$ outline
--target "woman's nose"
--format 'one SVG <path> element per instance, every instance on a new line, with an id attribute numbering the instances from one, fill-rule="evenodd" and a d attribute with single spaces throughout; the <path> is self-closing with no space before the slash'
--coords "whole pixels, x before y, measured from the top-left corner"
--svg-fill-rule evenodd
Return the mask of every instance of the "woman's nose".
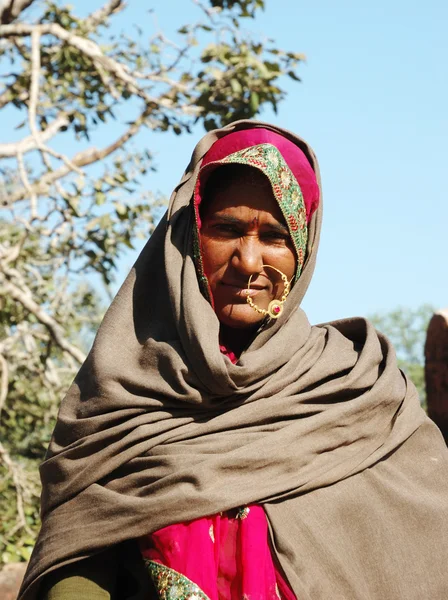
<path id="1" fill-rule="evenodd" d="M 240 246 L 236 250 L 232 259 L 232 266 L 247 277 L 256 273 L 260 273 L 262 271 L 263 263 L 263 258 L 261 246 L 258 241 L 259 240 L 249 239 L 247 240 L 242 240 Z"/>

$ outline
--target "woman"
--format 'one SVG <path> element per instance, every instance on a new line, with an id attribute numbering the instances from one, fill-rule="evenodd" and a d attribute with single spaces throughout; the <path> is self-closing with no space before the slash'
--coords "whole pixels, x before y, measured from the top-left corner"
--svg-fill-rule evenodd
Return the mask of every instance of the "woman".
<path id="1" fill-rule="evenodd" d="M 362 318 L 311 327 L 299 307 L 314 270 L 322 212 L 315 155 L 303 140 L 279 128 L 251 121 L 241 121 L 206 135 L 196 148 L 189 167 L 172 197 L 169 209 L 105 316 L 93 348 L 62 405 L 47 459 L 43 465 L 42 529 L 19 598 L 69 598 L 67 583 L 79 598 L 81 585 L 93 584 L 92 597 L 133 598 L 267 598 L 396 600 L 448 598 L 448 513 L 447 452 L 441 435 L 421 410 L 414 387 L 398 370 L 391 345 Z"/>

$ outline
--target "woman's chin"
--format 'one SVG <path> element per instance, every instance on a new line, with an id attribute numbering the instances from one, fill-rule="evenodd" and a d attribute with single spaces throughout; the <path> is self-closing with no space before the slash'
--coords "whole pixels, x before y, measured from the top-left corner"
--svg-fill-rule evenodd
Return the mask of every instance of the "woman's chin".
<path id="1" fill-rule="evenodd" d="M 236 329 L 250 329 L 254 327 L 264 319 L 263 315 L 257 312 L 245 303 L 246 304 L 233 304 L 227 305 L 221 308 L 215 306 L 215 311 L 221 324 L 228 327 Z"/>

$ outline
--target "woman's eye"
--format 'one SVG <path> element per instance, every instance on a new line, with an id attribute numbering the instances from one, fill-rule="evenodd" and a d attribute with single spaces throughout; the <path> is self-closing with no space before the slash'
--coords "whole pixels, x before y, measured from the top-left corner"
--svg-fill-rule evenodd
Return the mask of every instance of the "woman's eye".
<path id="1" fill-rule="evenodd" d="M 288 235 L 277 232 L 270 232 L 266 233 L 262 236 L 265 240 L 269 242 L 270 241 L 282 243 L 286 243 L 288 241 L 289 237 Z"/>
<path id="2" fill-rule="evenodd" d="M 217 224 L 212 228 L 219 233 L 221 233 L 229 235 L 241 235 L 241 232 L 235 226 L 227 224 Z"/>

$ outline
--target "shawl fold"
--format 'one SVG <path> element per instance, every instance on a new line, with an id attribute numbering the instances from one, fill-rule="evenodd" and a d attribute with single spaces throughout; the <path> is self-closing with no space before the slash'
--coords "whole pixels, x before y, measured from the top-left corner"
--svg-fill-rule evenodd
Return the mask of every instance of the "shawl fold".
<path id="1" fill-rule="evenodd" d="M 54 569 L 174 523 L 186 521 L 251 503 L 263 503 L 268 518 L 274 550 L 298 600 L 341 599 L 386 600 L 445 600 L 448 596 L 448 504 L 447 451 L 440 433 L 422 411 L 414 385 L 399 371 L 391 344 L 364 319 L 356 318 L 311 327 L 300 305 L 314 271 L 322 213 L 322 202 L 310 222 L 306 263 L 279 319 L 266 325 L 235 365 L 219 352 L 219 324 L 212 308 L 200 291 L 193 258 L 191 200 L 202 159 L 215 140 L 235 130 L 263 127 L 283 135 L 304 151 L 319 179 L 318 165 L 310 146 L 293 134 L 262 122 L 240 121 L 206 135 L 196 147 L 188 167 L 171 198 L 169 209 L 147 244 L 107 312 L 88 356 L 62 404 L 47 457 L 42 466 L 42 528 L 19 596 L 21 600 L 35 599 L 40 579 Z"/>

